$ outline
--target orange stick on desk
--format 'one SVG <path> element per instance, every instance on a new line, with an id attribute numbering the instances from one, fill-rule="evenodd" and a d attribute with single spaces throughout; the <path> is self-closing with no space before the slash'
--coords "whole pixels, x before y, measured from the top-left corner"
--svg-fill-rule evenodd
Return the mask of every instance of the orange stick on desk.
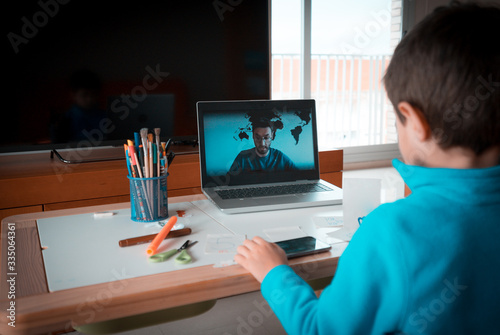
<path id="1" fill-rule="evenodd" d="M 160 243 L 164 240 L 167 235 L 171 230 L 177 221 L 177 217 L 176 216 L 172 216 L 150 244 L 147 249 L 147 254 L 150 256 L 156 253 L 156 251 Z"/>

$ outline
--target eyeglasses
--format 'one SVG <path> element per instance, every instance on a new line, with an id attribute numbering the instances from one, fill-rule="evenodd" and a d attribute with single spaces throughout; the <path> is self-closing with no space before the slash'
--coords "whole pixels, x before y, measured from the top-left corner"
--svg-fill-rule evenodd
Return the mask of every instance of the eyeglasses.
<path id="1" fill-rule="evenodd" d="M 254 135 L 253 138 L 258 142 L 264 141 L 266 142 L 270 142 L 272 137 L 268 136 L 261 137 L 257 135 Z"/>

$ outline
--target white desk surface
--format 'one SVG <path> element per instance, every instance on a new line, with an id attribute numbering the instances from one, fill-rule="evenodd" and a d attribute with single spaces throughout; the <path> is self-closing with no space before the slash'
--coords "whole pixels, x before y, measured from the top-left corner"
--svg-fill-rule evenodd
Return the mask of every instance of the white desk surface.
<path id="1" fill-rule="evenodd" d="M 208 200 L 203 200 L 191 202 L 197 207 L 216 221 L 235 234 L 240 235 L 247 235 L 248 239 L 258 236 L 275 243 L 277 240 L 268 237 L 264 232 L 269 229 L 284 227 L 298 227 L 307 235 L 326 241 L 325 231 L 332 231 L 332 228 L 317 229 L 313 221 L 313 217 L 321 217 L 342 216 L 342 206 L 324 206 L 260 212 L 237 214 L 225 214 L 222 212 Z"/>
<path id="2" fill-rule="evenodd" d="M 173 258 L 161 263 L 149 263 L 146 253 L 147 243 L 123 248 L 118 246 L 118 240 L 160 232 L 161 226 L 134 222 L 130 218 L 130 209 L 117 210 L 115 216 L 95 220 L 92 213 L 42 219 L 37 221 L 48 285 L 50 291 L 55 291 L 143 276 L 219 263 L 232 259 L 233 255 L 204 254 L 207 234 L 232 234 L 245 235 L 249 238 L 259 235 L 267 240 L 272 240 L 263 232 L 267 229 L 289 226 L 294 227 L 298 226 L 307 235 L 322 239 L 322 229 L 317 229 L 312 221 L 314 216 L 325 216 L 342 215 L 342 206 L 328 206 L 230 215 L 222 213 L 208 200 L 169 204 L 169 215 L 176 215 L 176 210 L 186 210 L 186 217 L 180 218 L 178 222 L 191 229 L 193 233 L 183 238 L 168 239 L 162 242 L 158 252 L 180 247 L 187 239 L 200 241 L 188 250 L 194 261 L 186 265 L 176 264 Z M 348 243 L 333 244 L 331 257 L 339 257 Z"/>
<path id="3" fill-rule="evenodd" d="M 41 246 L 45 248 L 42 252 L 50 292 L 55 291 L 113 281 L 123 279 L 155 274 L 174 270 L 213 264 L 218 261 L 217 255 L 204 255 L 205 240 L 207 232 L 218 234 L 226 234 L 231 233 L 218 223 L 211 219 L 193 205 L 185 202 L 169 204 L 169 215 L 177 215 L 176 210 L 185 210 L 188 217 L 179 218 L 178 222 L 192 229 L 192 233 L 184 238 L 166 239 L 161 244 L 157 252 L 161 252 L 180 247 L 186 240 L 199 241 L 196 245 L 189 249 L 189 253 L 193 258 L 193 262 L 185 265 L 178 265 L 173 258 L 161 263 L 149 263 L 146 251 L 148 244 L 142 244 L 126 247 L 119 247 L 118 240 L 157 233 L 161 230 L 160 226 L 135 222 L 130 219 L 130 209 L 114 211 L 118 214 L 108 218 L 94 219 L 93 213 L 37 220 Z"/>

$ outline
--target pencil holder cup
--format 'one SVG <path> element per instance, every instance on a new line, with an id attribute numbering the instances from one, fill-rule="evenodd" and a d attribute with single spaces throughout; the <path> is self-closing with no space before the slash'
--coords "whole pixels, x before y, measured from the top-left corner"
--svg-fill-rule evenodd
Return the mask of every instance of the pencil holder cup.
<path id="1" fill-rule="evenodd" d="M 167 174 L 162 176 L 150 178 L 135 178 L 128 176 L 130 183 L 131 213 L 131 220 L 138 222 L 152 222 L 164 220 L 168 218 L 167 178 Z"/>

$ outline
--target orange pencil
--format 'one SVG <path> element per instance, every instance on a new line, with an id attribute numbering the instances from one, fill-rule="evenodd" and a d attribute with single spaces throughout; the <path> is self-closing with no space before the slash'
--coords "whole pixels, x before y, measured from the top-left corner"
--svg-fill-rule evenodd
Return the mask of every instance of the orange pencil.
<path id="1" fill-rule="evenodd" d="M 128 151 L 128 147 L 125 143 L 124 145 L 124 148 L 126 160 L 126 163 L 129 174 L 131 177 L 135 177 L 135 172 L 132 166 L 131 165 L 130 157 Z"/>
<path id="2" fill-rule="evenodd" d="M 135 177 L 139 177 L 142 178 L 142 174 L 140 169 L 141 168 L 137 166 L 137 154 L 135 153 L 135 149 L 133 145 L 130 145 L 129 148 L 129 153 L 131 160 L 131 165 L 135 173 Z"/>
<path id="3" fill-rule="evenodd" d="M 166 157 L 166 150 L 165 152 L 166 146 L 166 142 L 161 142 L 162 152 L 163 153 L 163 157 Z"/>
<path id="4" fill-rule="evenodd" d="M 128 153 L 128 145 L 126 144 L 124 144 L 124 148 L 125 156 L 127 161 L 130 162 L 129 156 Z"/>
<path id="5" fill-rule="evenodd" d="M 148 245 L 147 252 L 148 256 L 150 256 L 156 253 L 157 249 L 160 244 L 171 230 L 177 221 L 177 217 L 176 216 L 172 216 L 165 225 L 162 229 L 156 236 L 149 246 Z"/>

